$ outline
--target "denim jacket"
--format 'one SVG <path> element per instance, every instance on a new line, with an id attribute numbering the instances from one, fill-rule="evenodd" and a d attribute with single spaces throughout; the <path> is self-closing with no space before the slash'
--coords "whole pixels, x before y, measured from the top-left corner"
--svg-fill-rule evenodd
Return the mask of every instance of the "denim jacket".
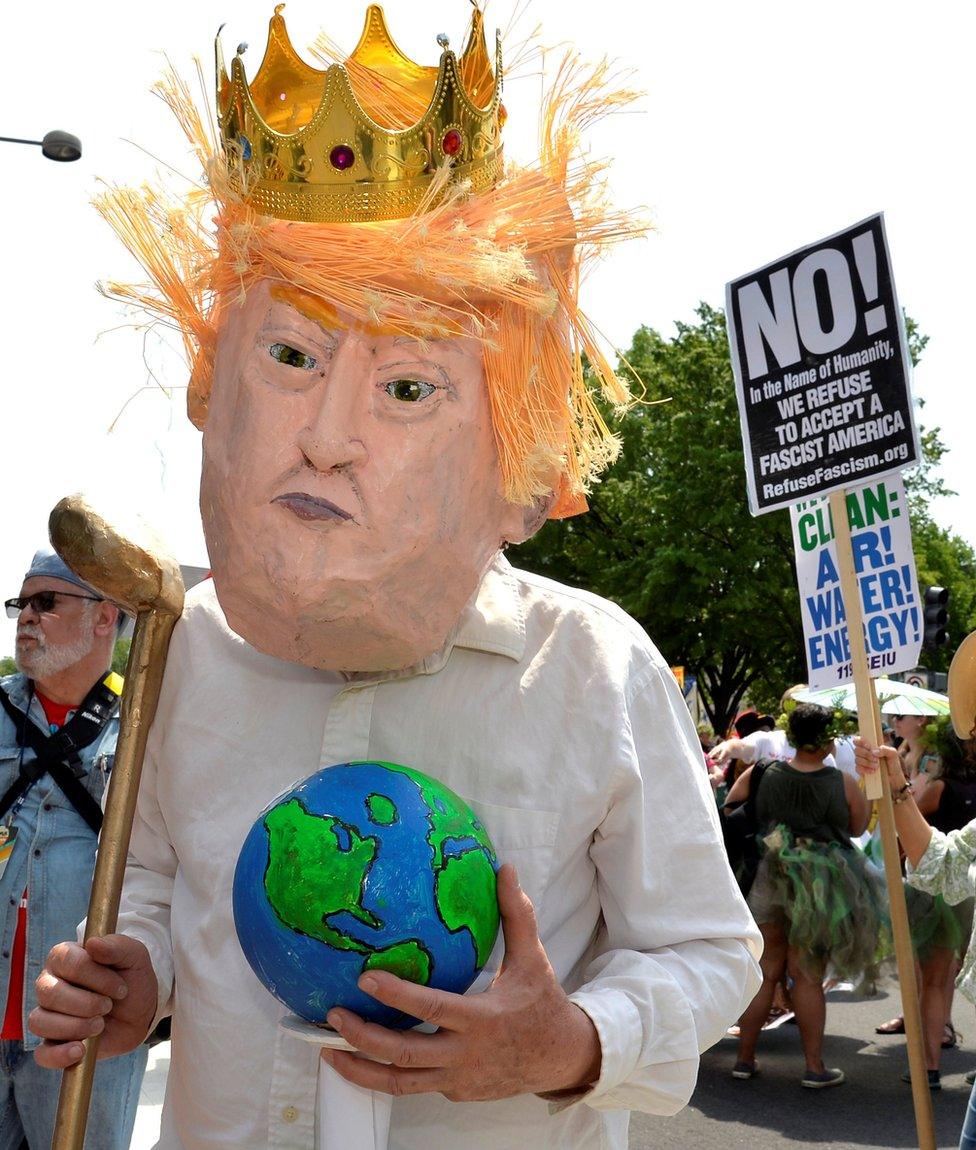
<path id="1" fill-rule="evenodd" d="M 58 942 L 76 938 L 77 925 L 87 913 L 97 843 L 96 836 L 47 773 L 31 787 L 13 822 L 18 831 L 13 851 L 0 878 L 0 1008 L 5 1008 L 18 907 L 24 888 L 28 888 L 28 922 L 23 1012 L 25 1049 L 34 1049 L 41 1041 L 27 1031 L 26 1017 L 36 1004 L 34 984 L 50 948 Z M 97 739 L 79 753 L 85 773 L 80 781 L 100 804 L 118 737 L 118 719 L 109 720 Z M 4 709 L 0 709 L 0 797 L 18 778 L 22 752 L 25 764 L 36 757 L 29 747 L 20 752 L 19 731 Z M 29 685 L 26 676 L 17 674 L 0 679 L 0 685 L 18 710 L 27 711 Z M 30 703 L 29 719 L 46 734 L 49 730 L 40 701 L 35 696 Z M 9 823 L 9 810 L 2 821 Z"/>

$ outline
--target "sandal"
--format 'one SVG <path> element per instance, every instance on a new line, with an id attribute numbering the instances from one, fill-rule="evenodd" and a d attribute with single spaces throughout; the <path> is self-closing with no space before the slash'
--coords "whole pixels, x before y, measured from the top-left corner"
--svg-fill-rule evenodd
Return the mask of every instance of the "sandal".
<path id="1" fill-rule="evenodd" d="M 897 1016 L 875 1027 L 875 1032 L 879 1034 L 905 1034 L 905 1026 L 903 1016 Z"/>
<path id="2" fill-rule="evenodd" d="M 941 1046 L 942 1049 L 948 1049 L 955 1048 L 962 1039 L 962 1035 L 957 1032 L 952 1022 L 948 1021 L 945 1026 Z"/>

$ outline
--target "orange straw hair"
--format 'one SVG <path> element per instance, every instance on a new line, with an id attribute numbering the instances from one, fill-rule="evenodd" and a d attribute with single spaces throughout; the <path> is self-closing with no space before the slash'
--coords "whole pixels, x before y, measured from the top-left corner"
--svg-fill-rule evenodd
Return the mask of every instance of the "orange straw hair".
<path id="1" fill-rule="evenodd" d="M 619 453 L 619 441 L 607 426 L 583 373 L 584 353 L 605 400 L 619 410 L 631 402 L 627 385 L 617 377 L 594 329 L 577 305 L 581 277 L 609 244 L 647 232 L 647 224 L 608 206 L 604 183 L 605 166 L 581 156 L 580 134 L 601 116 L 628 105 L 636 94 L 614 89 L 607 62 L 588 70 L 570 53 L 563 61 L 543 107 L 541 156 L 531 167 L 508 164 L 502 181 L 491 191 L 474 197 L 443 168 L 421 210 L 408 218 L 371 223 L 302 223 L 258 215 L 241 196 L 241 172 L 229 172 L 211 124 L 205 124 L 184 82 L 170 71 L 156 89 L 174 111 L 206 173 L 206 182 L 177 199 L 150 187 L 109 189 L 96 199 L 97 208 L 144 267 L 149 283 L 104 285 L 105 294 L 143 308 L 152 318 L 180 330 L 191 367 L 187 413 L 196 426 L 203 427 L 212 384 L 218 335 L 225 310 L 240 303 L 251 286 L 263 279 L 313 296 L 362 325 L 423 340 L 466 333 L 482 340 L 485 374 L 505 497 L 523 506 L 556 491 L 553 518 L 585 510 L 584 493 Z"/>

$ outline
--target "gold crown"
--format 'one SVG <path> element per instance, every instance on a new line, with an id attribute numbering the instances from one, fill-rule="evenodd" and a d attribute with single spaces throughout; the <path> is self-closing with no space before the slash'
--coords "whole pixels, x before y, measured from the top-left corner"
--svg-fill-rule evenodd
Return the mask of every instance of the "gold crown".
<path id="1" fill-rule="evenodd" d="M 258 212 L 281 219 L 315 222 L 363 222 L 407 217 L 421 206 L 440 168 L 449 164 L 451 182 L 467 181 L 475 194 L 494 186 L 502 174 L 501 130 L 505 116 L 501 100 L 501 50 L 497 35 L 494 69 L 485 42 L 482 12 L 475 7 L 469 39 L 459 58 L 450 50 L 445 36 L 437 36 L 443 50 L 437 68 L 418 65 L 405 56 L 390 36 L 381 7 L 370 4 L 360 42 L 345 62 L 319 71 L 300 58 L 289 40 L 279 3 L 271 20 L 266 53 L 251 85 L 247 82 L 239 50 L 227 75 L 218 34 L 216 48 L 218 121 L 231 177 L 240 180 L 241 193 Z"/>

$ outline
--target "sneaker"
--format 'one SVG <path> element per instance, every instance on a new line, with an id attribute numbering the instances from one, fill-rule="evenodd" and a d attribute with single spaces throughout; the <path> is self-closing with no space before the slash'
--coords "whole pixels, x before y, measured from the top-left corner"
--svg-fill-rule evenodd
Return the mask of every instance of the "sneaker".
<path id="1" fill-rule="evenodd" d="M 822 1072 L 806 1071 L 801 1081 L 801 1086 L 812 1089 L 821 1089 L 841 1085 L 845 1080 L 844 1072 L 838 1068 L 829 1068 Z"/>
<path id="2" fill-rule="evenodd" d="M 929 1087 L 932 1092 L 941 1090 L 941 1076 L 939 1070 L 928 1069 L 927 1074 Z M 901 1076 L 901 1080 L 907 1083 L 911 1083 L 911 1071 L 906 1071 Z"/>
<path id="3" fill-rule="evenodd" d="M 745 1080 L 757 1076 L 759 1072 L 757 1063 L 753 1062 L 737 1061 L 732 1071 L 732 1077 L 736 1079 Z"/>
<path id="4" fill-rule="evenodd" d="M 965 1080 L 967 1084 L 971 1085 L 976 1084 L 976 1070 L 968 1072 L 965 1076 Z"/>

